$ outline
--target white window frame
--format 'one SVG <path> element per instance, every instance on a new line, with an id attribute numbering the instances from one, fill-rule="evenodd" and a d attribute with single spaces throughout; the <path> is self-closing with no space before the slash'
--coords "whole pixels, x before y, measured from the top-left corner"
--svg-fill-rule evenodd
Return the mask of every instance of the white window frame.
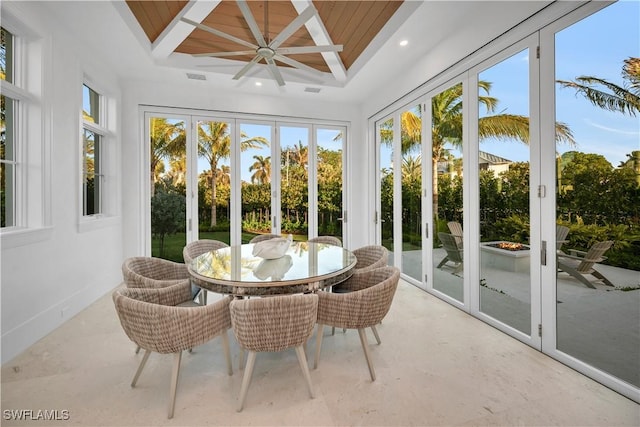
<path id="1" fill-rule="evenodd" d="M 115 132 L 112 131 L 112 125 L 115 121 L 115 99 L 97 82 L 85 74 L 80 80 L 78 102 L 79 123 L 78 168 L 78 212 L 79 220 L 78 227 L 80 232 L 111 226 L 115 222 L 118 214 L 115 201 L 117 196 L 117 180 L 115 175 L 116 155 Z M 98 203 L 99 211 L 89 215 L 85 215 L 84 186 L 85 175 L 84 166 L 85 157 L 84 148 L 84 131 L 90 131 L 100 138 L 99 148 L 100 153 L 94 156 L 100 163 L 97 176 L 101 179 L 100 190 L 98 194 L 100 199 Z M 83 89 L 85 85 L 99 95 L 97 123 L 86 121 L 83 114 Z"/>
<path id="2" fill-rule="evenodd" d="M 2 27 L 13 35 L 13 78 L 11 83 L 1 80 L 0 87 L 2 94 L 14 100 L 14 165 L 15 163 L 14 222 L 12 226 L 0 228 L 0 234 L 3 249 L 25 245 L 49 239 L 51 235 L 51 182 L 50 175 L 51 153 L 50 115 L 45 113 L 50 109 L 47 100 L 46 89 L 51 87 L 51 76 L 43 73 L 44 69 L 50 68 L 52 62 L 51 53 L 51 40 L 41 36 L 32 28 L 23 23 L 29 20 L 20 18 L 19 10 L 8 4 L 2 4 Z"/>

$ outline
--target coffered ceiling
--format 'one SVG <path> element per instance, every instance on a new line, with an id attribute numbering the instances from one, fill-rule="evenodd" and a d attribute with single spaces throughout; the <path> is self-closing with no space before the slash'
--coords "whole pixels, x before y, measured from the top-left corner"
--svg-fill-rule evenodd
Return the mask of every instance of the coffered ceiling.
<path id="1" fill-rule="evenodd" d="M 161 59 L 189 56 L 191 67 L 205 71 L 223 72 L 236 79 L 246 76 L 270 76 L 283 86 L 288 78 L 292 78 L 339 85 L 347 80 L 349 71 L 371 42 L 402 5 L 403 1 L 288 1 L 168 1 L 139 1 L 127 0 L 127 4 L 152 46 L 152 55 Z"/>

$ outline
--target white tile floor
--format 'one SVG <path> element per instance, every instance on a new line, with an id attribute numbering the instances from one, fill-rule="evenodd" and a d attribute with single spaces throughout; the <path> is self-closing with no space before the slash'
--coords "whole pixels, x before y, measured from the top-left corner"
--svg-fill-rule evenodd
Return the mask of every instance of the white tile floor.
<path id="1" fill-rule="evenodd" d="M 259 355 L 243 413 L 234 411 L 243 373 L 237 369 L 238 349 L 233 338 L 234 376 L 227 376 L 219 338 L 183 355 L 174 420 L 167 420 L 167 406 L 172 356 L 152 354 L 136 388 L 132 389 L 129 385 L 140 359 L 119 325 L 109 294 L 2 367 L 2 425 L 158 426 L 245 425 L 335 426 L 352 425 L 396 426 L 405 425 L 483 425 L 640 426 L 640 406 L 552 359 L 412 286 L 401 282 L 390 313 L 378 329 L 383 343 L 378 347 L 370 334 L 371 351 L 378 379 L 371 383 L 357 333 L 353 331 L 324 337 L 320 367 L 311 373 L 317 398 L 310 400 L 294 351 Z M 69 419 L 65 421 L 17 421 L 9 419 L 10 410 L 42 410 L 68 411 Z M 315 339 L 308 344 L 309 361 L 315 349 Z"/>

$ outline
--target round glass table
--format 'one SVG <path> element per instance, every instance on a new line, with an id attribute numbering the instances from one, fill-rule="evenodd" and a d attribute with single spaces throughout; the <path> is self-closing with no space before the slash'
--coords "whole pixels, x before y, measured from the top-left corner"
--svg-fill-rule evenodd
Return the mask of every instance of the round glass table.
<path id="1" fill-rule="evenodd" d="M 252 255 L 254 244 L 247 244 L 222 248 L 207 252 L 193 259 L 188 268 L 194 284 L 208 290 L 219 293 L 241 296 L 253 296 L 310 292 L 339 283 L 350 277 L 357 260 L 352 252 L 341 247 L 323 243 L 305 242 L 293 242 L 285 254 L 281 258 L 267 260 Z"/>

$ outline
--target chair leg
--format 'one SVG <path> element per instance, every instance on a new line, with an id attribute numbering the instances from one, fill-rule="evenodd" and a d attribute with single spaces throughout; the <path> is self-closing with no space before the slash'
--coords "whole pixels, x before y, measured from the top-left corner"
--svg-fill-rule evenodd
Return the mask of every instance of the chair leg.
<path id="1" fill-rule="evenodd" d="M 230 353 L 230 349 L 229 338 L 226 330 L 222 332 L 221 336 L 223 344 L 223 349 L 225 356 L 227 364 L 228 372 L 229 376 L 233 374 L 231 357 Z"/>
<path id="2" fill-rule="evenodd" d="M 175 400 L 176 396 L 177 386 L 179 375 L 182 351 L 178 351 L 180 352 L 175 353 L 172 374 L 172 379 L 170 387 L 170 395 L 168 413 L 168 417 L 169 419 L 173 418 L 175 405 Z"/>
<path id="3" fill-rule="evenodd" d="M 131 386 L 131 387 L 135 387 L 135 386 L 140 375 L 151 353 L 151 351 L 149 350 L 145 350 L 145 352 L 137 370 L 132 381 Z"/>
<path id="4" fill-rule="evenodd" d="M 319 361 L 319 359 L 321 348 L 322 340 L 324 325 L 320 324 L 318 324 L 317 330 L 317 334 L 316 351 L 314 361 L 314 369 L 317 369 Z"/>
<path id="5" fill-rule="evenodd" d="M 245 372 L 244 374 L 238 403 L 237 412 L 241 412 L 244 404 L 248 389 L 251 379 L 254 367 L 256 356 L 256 352 L 252 351 L 249 351 L 248 354 L 247 366 L 245 368 Z"/>
<path id="6" fill-rule="evenodd" d="M 599 272 L 597 270 L 593 269 L 593 271 L 591 274 L 597 278 L 602 280 L 603 281 L 605 285 L 613 287 L 614 286 L 612 282 L 610 281 L 604 276 Z"/>
<path id="7" fill-rule="evenodd" d="M 239 359 L 239 370 L 243 370 L 244 368 L 244 349 L 242 348 L 240 348 Z"/>
<path id="8" fill-rule="evenodd" d="M 141 348 L 139 345 L 136 347 L 135 354 L 139 354 L 139 352 Z"/>
<path id="9" fill-rule="evenodd" d="M 305 352 L 302 346 L 297 346 L 295 348 L 299 363 L 303 372 L 303 374 L 307 383 L 308 388 L 310 396 L 313 400 L 314 397 L 313 386 L 312 386 L 310 374 L 306 358 Z"/>
<path id="10" fill-rule="evenodd" d="M 381 340 L 379 336 L 375 325 L 374 325 L 370 327 L 376 339 L 378 345 L 382 344 L 381 343 Z"/>
<path id="11" fill-rule="evenodd" d="M 375 373 L 370 357 L 366 335 L 365 330 L 361 328 L 362 329 L 358 329 L 358 331 L 365 356 L 368 366 L 370 374 L 372 381 L 375 381 L 376 377 L 375 378 Z"/>

